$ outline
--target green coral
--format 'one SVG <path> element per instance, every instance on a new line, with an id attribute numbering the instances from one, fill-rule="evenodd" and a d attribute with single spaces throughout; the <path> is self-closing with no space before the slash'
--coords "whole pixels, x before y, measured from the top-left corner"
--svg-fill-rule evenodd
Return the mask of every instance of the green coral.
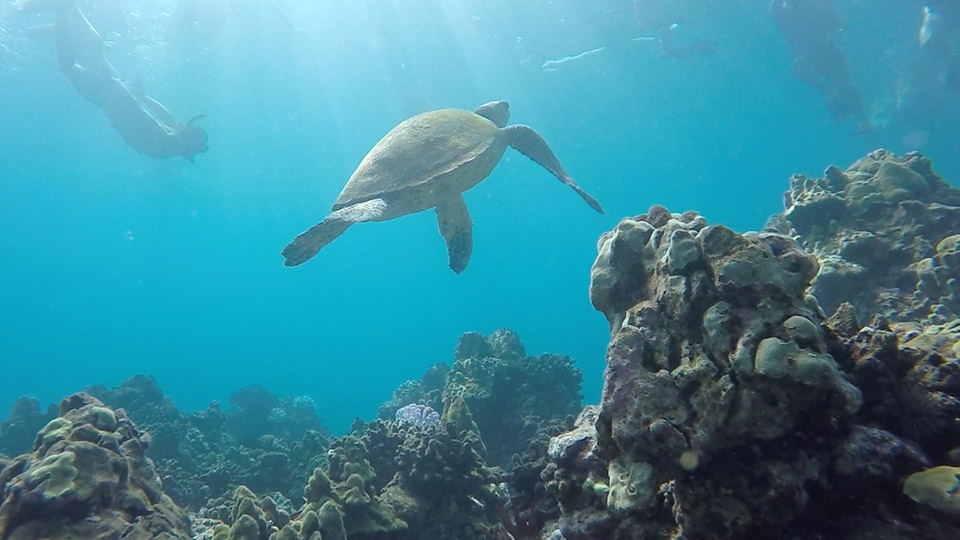
<path id="1" fill-rule="evenodd" d="M 221 523 L 215 526 L 212 532 L 211 540 L 231 540 L 231 531 L 229 526 Z"/>
<path id="2" fill-rule="evenodd" d="M 37 436 L 37 442 L 35 450 L 39 453 L 42 454 L 54 444 L 59 441 L 67 439 L 73 427 L 73 423 L 69 420 L 63 417 L 59 417 L 52 420 L 45 426 L 40 431 Z"/>
<path id="3" fill-rule="evenodd" d="M 338 506 L 332 501 L 328 501 L 321 506 L 319 513 L 319 524 L 321 536 L 324 540 L 347 540 L 347 536 L 343 519 L 343 515 Z"/>
<path id="4" fill-rule="evenodd" d="M 301 540 L 294 528 L 290 525 L 286 525 L 282 529 L 270 535 L 270 540 Z"/>
<path id="5" fill-rule="evenodd" d="M 234 493 L 234 500 L 231 512 L 232 520 L 236 523 L 244 515 L 248 515 L 254 518 L 258 517 L 260 513 L 258 506 L 258 500 L 256 496 L 250 489 L 245 486 L 239 486 Z"/>
<path id="6" fill-rule="evenodd" d="M 69 451 L 45 457 L 38 465 L 28 472 L 30 482 L 48 481 L 43 494 L 47 497 L 58 497 L 75 490 L 74 481 L 78 475 L 78 471 L 75 465 L 75 454 Z"/>
<path id="7" fill-rule="evenodd" d="M 956 515 L 960 515 L 960 467 L 939 466 L 910 475 L 905 481 L 903 487 L 903 493 L 916 502 L 929 506 L 935 509 Z"/>
<path id="8" fill-rule="evenodd" d="M 311 509 L 304 512 L 303 517 L 300 523 L 300 534 L 302 539 L 309 539 L 314 533 L 319 534 L 320 529 L 320 525 L 318 513 L 314 510 Z"/>
<path id="9" fill-rule="evenodd" d="M 301 523 L 301 537 L 308 538 L 302 531 L 313 532 L 315 518 L 321 534 L 325 540 L 328 534 L 337 534 L 337 523 L 341 522 L 346 535 L 387 533 L 405 529 L 407 524 L 397 516 L 393 508 L 379 499 L 368 482 L 377 476 L 365 458 L 341 447 L 342 455 L 332 455 L 327 470 L 316 468 L 306 487 L 307 502 L 303 510 L 304 517 Z M 352 455 L 356 461 L 341 461 L 343 455 Z M 340 516 L 340 521 L 333 518 L 334 509 Z"/>
<path id="10" fill-rule="evenodd" d="M 909 199 L 918 198 L 929 189 L 929 184 L 922 176 L 908 167 L 892 161 L 883 161 L 874 177 L 874 181 L 880 189 L 885 201 L 896 202 Z"/>
<path id="11" fill-rule="evenodd" d="M 110 408 L 96 406 L 91 408 L 89 412 L 91 423 L 97 428 L 105 431 L 112 432 L 117 429 L 118 422 L 115 414 Z"/>
<path id="12" fill-rule="evenodd" d="M 249 515 L 245 514 L 235 521 L 230 530 L 229 540 L 260 540 L 260 528 L 256 520 Z"/>
<path id="13" fill-rule="evenodd" d="M 479 440 L 480 436 L 479 429 L 473 418 L 472 414 L 464 399 L 459 395 L 454 395 L 447 400 L 441 417 L 441 422 L 445 424 L 453 424 L 459 433 L 474 433 Z"/>
<path id="14" fill-rule="evenodd" d="M 344 505 L 365 505 L 371 503 L 371 497 L 366 491 L 366 486 L 363 477 L 359 474 L 350 474 L 350 476 L 336 488 L 337 494 Z"/>

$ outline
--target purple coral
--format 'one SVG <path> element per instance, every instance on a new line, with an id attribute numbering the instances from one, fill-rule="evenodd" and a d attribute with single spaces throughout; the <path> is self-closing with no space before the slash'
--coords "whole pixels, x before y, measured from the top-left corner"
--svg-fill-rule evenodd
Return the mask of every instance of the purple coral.
<path id="1" fill-rule="evenodd" d="M 396 422 L 403 422 L 412 424 L 419 427 L 439 426 L 440 422 L 440 416 L 438 412 L 429 406 L 421 404 L 409 404 L 397 410 L 395 416 Z"/>

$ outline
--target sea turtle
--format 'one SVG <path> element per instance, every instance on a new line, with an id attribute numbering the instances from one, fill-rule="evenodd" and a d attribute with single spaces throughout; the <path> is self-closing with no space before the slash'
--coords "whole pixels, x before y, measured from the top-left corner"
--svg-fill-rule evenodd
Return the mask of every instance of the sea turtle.
<path id="1" fill-rule="evenodd" d="M 326 218 L 295 238 L 282 252 L 286 266 L 297 266 L 315 256 L 319 250 L 334 240 L 355 222 L 384 221 L 435 207 L 440 231 L 446 241 L 451 269 L 458 274 L 466 268 L 472 251 L 472 223 L 462 193 L 485 179 L 497 164 L 509 145 L 541 165 L 574 190 L 596 211 L 603 213 L 601 206 L 570 177 L 543 138 L 533 129 L 524 125 L 506 126 L 509 116 L 509 105 L 505 100 L 485 104 L 474 112 L 458 109 L 448 109 L 422 113 L 400 123 L 378 142 L 363 159 L 343 189 Z"/>

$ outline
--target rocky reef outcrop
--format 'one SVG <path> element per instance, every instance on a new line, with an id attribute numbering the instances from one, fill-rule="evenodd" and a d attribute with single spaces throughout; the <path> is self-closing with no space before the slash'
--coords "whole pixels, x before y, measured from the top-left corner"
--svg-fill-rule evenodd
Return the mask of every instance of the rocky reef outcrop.
<path id="1" fill-rule="evenodd" d="M 892 322 L 912 321 L 920 323 L 943 324 L 957 318 L 960 313 L 960 192 L 937 175 L 930 160 L 916 152 L 901 157 L 879 149 L 857 161 L 844 171 L 833 165 L 819 179 L 796 175 L 790 179 L 790 189 L 785 195 L 785 211 L 771 220 L 770 227 L 795 235 L 802 247 L 820 260 L 821 268 L 811 290 L 829 315 L 843 302 L 850 302 L 861 321 L 877 313 Z"/>
<path id="2" fill-rule="evenodd" d="M 772 231 L 738 234 L 695 213 L 676 214 L 655 206 L 646 214 L 625 220 L 601 239 L 591 277 L 591 300 L 612 325 L 601 406 L 579 416 L 575 429 L 551 440 L 551 464 L 544 472 L 549 492 L 555 495 L 563 512 L 556 532 L 567 540 L 605 538 L 856 538 L 878 536 L 888 538 L 951 537 L 960 531 L 943 520 L 918 518 L 918 509 L 900 492 L 902 479 L 929 466 L 931 456 L 944 452 L 891 420 L 887 392 L 898 392 L 912 368 L 929 371 L 929 362 L 911 354 L 878 319 L 873 327 L 860 327 L 849 304 L 831 321 L 807 290 L 821 266 L 792 236 Z M 914 412 L 925 406 L 933 426 L 941 419 L 954 418 L 953 396 L 914 382 Z"/>
<path id="3" fill-rule="evenodd" d="M 0 538 L 7 540 L 71 540 L 93 538 L 120 538 L 134 540 L 188 540 L 192 538 L 186 515 L 162 492 L 162 485 L 151 461 L 144 455 L 150 440 L 129 418 L 123 410 L 113 410 L 92 396 L 80 393 L 66 398 L 61 402 L 58 416 L 43 427 L 36 436 L 32 452 L 0 463 Z"/>

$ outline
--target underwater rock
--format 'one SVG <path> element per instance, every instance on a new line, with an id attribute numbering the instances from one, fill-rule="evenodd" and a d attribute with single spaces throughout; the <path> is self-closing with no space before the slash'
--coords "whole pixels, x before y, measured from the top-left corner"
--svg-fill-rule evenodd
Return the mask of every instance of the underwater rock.
<path id="1" fill-rule="evenodd" d="M 593 458 L 596 447 L 597 432 L 596 423 L 599 416 L 599 406 L 590 405 L 584 408 L 575 420 L 573 429 L 551 438 L 548 448 L 548 453 L 551 460 L 561 463 L 570 463 L 574 462 L 585 463 Z"/>
<path id="2" fill-rule="evenodd" d="M 550 447 L 551 462 L 542 473 L 548 491 L 562 509 L 558 531 L 567 540 L 650 538 L 744 539 L 753 538 L 951 538 L 960 535 L 956 525 L 939 518 L 918 518 L 916 514 L 934 511 L 903 505 L 902 479 L 950 456 L 960 438 L 960 372 L 956 360 L 960 323 L 893 322 L 882 316 L 865 317 L 855 304 L 836 300 L 828 320 L 819 302 L 834 302 L 807 294 L 814 279 L 821 280 L 828 265 L 857 272 L 874 257 L 900 257 L 890 253 L 872 255 L 888 238 L 871 232 L 846 236 L 845 251 L 824 262 L 807 253 L 791 235 L 797 226 L 823 234 L 851 213 L 861 220 L 878 219 L 891 204 L 911 208 L 912 201 L 944 194 L 946 188 L 916 157 L 909 163 L 863 165 L 858 176 L 831 168 L 821 181 L 794 180 L 804 187 L 786 198 L 797 211 L 773 220 L 764 232 L 740 234 L 691 212 L 676 214 L 656 205 L 645 215 L 625 219 L 601 238 L 591 276 L 591 301 L 610 323 L 611 334 L 600 413 L 580 417 L 574 430 L 553 438 Z M 941 245 L 938 262 L 953 258 L 955 240 L 948 234 L 929 245 Z M 864 197 L 868 187 L 877 193 L 857 209 L 848 208 L 846 193 Z"/>
<path id="3" fill-rule="evenodd" d="M 39 401 L 34 398 L 23 396 L 15 401 L 8 419 L 0 424 L 0 455 L 15 456 L 30 451 L 37 432 L 51 420 L 57 416 L 57 406 L 50 404 L 45 412 L 41 412 Z"/>
<path id="4" fill-rule="evenodd" d="M 518 336 L 509 329 L 496 330 L 488 339 L 477 333 L 468 333 L 461 336 L 456 349 L 453 366 L 446 379 L 442 394 L 445 405 L 449 406 L 454 396 L 459 396 L 469 408 L 487 449 L 486 462 L 492 465 L 508 465 L 514 455 L 525 449 L 542 425 L 576 415 L 580 409 L 582 374 L 575 366 L 573 359 L 563 355 L 545 354 L 536 357 L 527 356 Z"/>
<path id="5" fill-rule="evenodd" d="M 839 443 L 861 403 L 862 396 L 827 350 L 822 311 L 804 292 L 820 268 L 816 259 L 799 248 L 793 238 L 772 232 L 738 234 L 695 213 L 674 214 L 656 205 L 647 214 L 627 219 L 601 238 L 591 276 L 591 300 L 610 322 L 612 332 L 600 412 L 595 423 L 597 441 L 592 460 L 566 459 L 556 438 L 551 485 L 565 511 L 559 529 L 567 540 L 604 536 L 610 538 L 660 537 L 721 538 L 776 537 L 807 510 L 806 484 L 823 476 L 833 449 L 827 441 Z M 807 445 L 806 454 L 786 451 L 790 441 Z"/>
<path id="6" fill-rule="evenodd" d="M 149 441 L 122 410 L 113 411 L 91 395 L 75 394 L 61 401 L 59 416 L 42 428 L 36 437 L 33 452 L 19 457 L 5 467 L 0 475 L 0 538 L 10 540 L 106 538 L 186 540 L 192 538 L 186 516 L 163 492 L 152 462 L 143 452 Z"/>
<path id="7" fill-rule="evenodd" d="M 235 392 L 230 398 L 231 408 L 226 417 L 226 428 L 229 434 L 242 444 L 255 447 L 258 439 L 264 435 L 269 435 L 286 440 L 297 440 L 309 431 L 320 431 L 320 420 L 313 400 L 306 396 L 288 396 L 282 399 L 273 395 L 259 385 L 252 385 Z"/>
<path id="8" fill-rule="evenodd" d="M 830 314 L 843 302 L 852 303 L 861 319 L 879 313 L 892 323 L 908 321 L 942 324 L 960 316 L 960 258 L 958 254 L 960 223 L 960 193 L 937 175 L 928 159 L 915 151 L 900 157 L 878 149 L 858 161 L 845 171 L 830 166 L 823 178 L 815 179 L 796 174 L 785 197 L 786 207 L 784 214 L 771 218 L 771 227 L 782 228 L 778 223 L 784 223 L 796 233 L 801 246 L 818 257 L 821 268 L 811 291 Z"/>

